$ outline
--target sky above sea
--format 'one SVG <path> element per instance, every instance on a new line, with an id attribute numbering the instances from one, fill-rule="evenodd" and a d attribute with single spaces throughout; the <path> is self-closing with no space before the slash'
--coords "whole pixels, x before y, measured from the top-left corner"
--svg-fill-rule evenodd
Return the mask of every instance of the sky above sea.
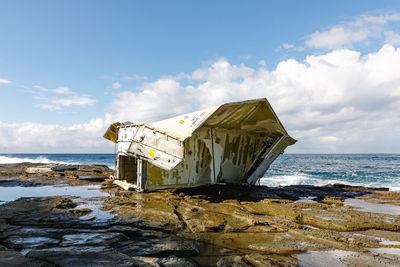
<path id="1" fill-rule="evenodd" d="M 37 152 L 41 153 L 90 152 L 114 152 L 114 145 L 101 137 L 108 125 L 115 121 L 150 122 L 228 102 L 263 97 L 267 97 L 289 134 L 300 141 L 286 151 L 293 153 L 399 153 L 400 146 L 400 1 L 130 1 L 49 1 L 20 1 L 2 0 L 0 6 L 0 153 Z"/>

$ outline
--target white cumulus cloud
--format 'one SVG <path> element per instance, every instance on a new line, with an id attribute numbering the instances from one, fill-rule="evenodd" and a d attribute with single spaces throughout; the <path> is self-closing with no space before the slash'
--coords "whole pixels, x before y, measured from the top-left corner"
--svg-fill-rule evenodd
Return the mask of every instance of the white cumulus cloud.
<path id="1" fill-rule="evenodd" d="M 102 137 L 106 128 L 111 122 L 111 116 L 107 113 L 104 117 L 92 120 L 87 123 L 71 125 L 72 126 L 53 125 L 27 122 L 25 123 L 10 123 L 0 122 L 0 151 L 24 152 L 22 153 L 37 152 L 45 153 L 48 152 L 97 152 L 112 151 L 113 144 Z"/>
<path id="2" fill-rule="evenodd" d="M 267 97 L 278 114 L 289 133 L 300 141 L 292 150 L 300 152 L 366 152 L 373 151 L 382 152 L 399 151 L 400 125 L 400 68 L 400 49 L 385 44 L 379 51 L 362 56 L 359 52 L 346 49 L 341 49 L 317 56 L 308 56 L 303 63 L 292 59 L 280 62 L 274 70 L 269 71 L 264 68 L 254 69 L 244 65 L 235 65 L 223 58 L 212 63 L 207 67 L 198 69 L 191 73 L 163 78 L 151 83 L 144 83 L 138 92 L 123 91 L 112 104 L 111 109 L 115 120 L 124 121 L 147 122 L 227 102 L 263 97 Z"/>
<path id="3" fill-rule="evenodd" d="M 392 31 L 386 31 L 385 34 L 386 38 L 385 41 L 387 44 L 396 45 L 400 45 L 400 34 L 397 33 Z"/>
<path id="4" fill-rule="evenodd" d="M 119 82 L 115 82 L 113 83 L 111 88 L 113 89 L 117 89 L 121 88 L 121 84 Z"/>
<path id="5" fill-rule="evenodd" d="M 38 85 L 34 85 L 33 88 L 38 90 L 32 91 L 27 92 L 34 94 L 33 99 L 40 102 L 40 103 L 36 105 L 37 107 L 54 111 L 69 107 L 85 107 L 93 105 L 97 101 L 91 97 L 87 95 L 82 94 L 78 94 L 72 91 L 69 87 L 65 86 L 61 86 L 51 89 Z M 69 95 L 64 97 L 54 97 L 54 94 L 59 95 Z"/>
<path id="6" fill-rule="evenodd" d="M 331 27 L 324 31 L 317 31 L 307 36 L 305 43 L 307 47 L 327 49 L 350 48 L 357 43 L 367 43 L 372 38 L 377 38 L 382 37 L 383 29 L 390 23 L 400 21 L 400 14 L 392 13 L 393 14 L 371 15 L 363 15 L 351 21 L 345 21 Z M 389 39 L 393 37 L 392 33 Z M 396 43 L 388 43 L 392 45 Z"/>
<path id="7" fill-rule="evenodd" d="M 71 92 L 70 88 L 64 86 L 62 87 L 58 87 L 54 89 L 51 90 L 51 92 L 59 94 L 70 94 Z"/>
<path id="8" fill-rule="evenodd" d="M 88 152 L 113 151 L 111 142 L 103 140 L 102 136 L 108 125 L 115 121 L 149 122 L 227 102 L 264 97 L 268 99 L 289 133 L 300 142 L 289 148 L 290 152 L 400 152 L 400 49 L 392 45 L 383 45 L 379 50 L 363 55 L 357 51 L 349 49 L 338 49 L 319 55 L 308 56 L 302 61 L 291 59 L 281 61 L 275 69 L 269 70 L 263 66 L 251 67 L 242 64 L 236 65 L 223 58 L 214 61 L 209 64 L 190 73 L 181 73 L 176 76 L 166 76 L 152 82 L 144 82 L 134 91 L 123 91 L 118 93 L 107 109 L 107 115 L 86 123 L 69 126 L 29 123 L 10 123 L 0 122 L 0 151 L 28 152 L 81 151 Z M 55 109 L 66 107 L 92 105 L 96 100 L 88 96 L 72 94 L 65 98 L 55 98 L 39 97 L 37 101 L 41 101 L 42 108 Z"/>
<path id="9" fill-rule="evenodd" d="M 0 78 L 0 84 L 8 84 L 13 83 L 9 80 L 4 78 Z"/>
<path id="10" fill-rule="evenodd" d="M 40 92 L 48 92 L 58 94 L 71 94 L 72 92 L 70 88 L 65 86 L 63 86 L 57 87 L 53 89 L 49 89 L 38 85 L 34 85 L 33 88 L 38 89 L 39 89 Z"/>
<path id="11" fill-rule="evenodd" d="M 76 106 L 81 107 L 85 107 L 93 105 L 96 101 L 96 100 L 90 97 L 86 96 L 71 96 L 73 97 L 63 98 L 59 98 L 45 99 L 46 103 L 38 104 L 37 106 L 44 109 L 53 110 L 60 110 L 61 108 L 68 107 Z"/>
<path id="12" fill-rule="evenodd" d="M 366 40 L 369 34 L 368 30 L 364 28 L 356 29 L 347 29 L 344 27 L 332 27 L 330 30 L 323 32 L 318 31 L 310 35 L 308 40 L 305 42 L 306 46 L 320 48 L 325 48 L 332 49 L 349 45 L 349 44 L 361 42 Z"/>
<path id="13" fill-rule="evenodd" d="M 132 81 L 134 80 L 139 81 L 143 81 L 149 79 L 145 76 L 138 75 L 134 74 L 136 75 L 120 75 L 121 79 L 127 81 Z"/>

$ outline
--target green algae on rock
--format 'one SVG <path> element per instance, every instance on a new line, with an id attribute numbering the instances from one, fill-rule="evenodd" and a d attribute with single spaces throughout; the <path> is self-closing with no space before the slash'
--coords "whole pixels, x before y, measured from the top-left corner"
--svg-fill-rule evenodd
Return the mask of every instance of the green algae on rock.
<path id="1" fill-rule="evenodd" d="M 342 262 L 344 266 L 381 265 L 400 265 L 400 259 L 393 253 L 400 249 L 400 214 L 371 213 L 345 204 L 347 199 L 372 200 L 372 205 L 393 204 L 400 198 L 399 193 L 382 190 L 376 191 L 372 188 L 333 185 L 324 187 L 310 186 L 267 187 L 263 186 L 218 185 L 181 189 L 170 189 L 147 193 L 125 191 L 113 185 L 112 181 L 106 180 L 101 187 L 111 195 L 97 197 L 96 201 L 103 212 L 110 212 L 115 215 L 97 221 L 91 214 L 89 205 L 81 205 L 86 201 L 81 197 L 53 197 L 23 198 L 0 205 L 0 263 L 4 265 L 12 261 L 41 266 L 75 264 L 79 262 L 109 266 L 122 265 L 162 266 L 170 263 L 183 264 L 187 266 L 205 265 L 228 266 L 235 264 L 239 266 L 294 266 L 305 264 L 311 259 L 317 264 L 324 259 Z M 24 178 L 4 177 L 0 180 L 8 186 L 17 185 L 38 186 L 38 182 L 59 184 L 60 180 L 72 185 L 95 184 L 88 181 L 78 181 L 71 177 L 50 177 L 30 175 Z M 303 198 L 312 198 L 314 202 L 296 202 Z"/>
<path id="2" fill-rule="evenodd" d="M 387 246 L 373 238 L 359 238 L 357 232 L 378 231 L 381 235 L 400 232 L 400 216 L 365 212 L 352 207 L 343 205 L 345 199 L 365 196 L 374 192 L 371 188 L 358 188 L 338 186 L 321 187 L 303 186 L 295 186 L 276 188 L 239 186 L 229 185 L 214 185 L 188 189 L 172 189 L 146 193 L 127 192 L 117 189 L 117 197 L 109 198 L 105 203 L 105 209 L 110 208 L 116 214 L 122 218 L 141 218 L 151 225 L 160 226 L 181 236 L 228 249 L 234 252 L 239 258 L 229 257 L 221 255 L 220 264 L 227 264 L 232 261 L 245 262 L 251 266 L 248 255 L 267 255 L 266 259 L 272 264 L 268 257 L 277 255 L 288 256 L 287 263 L 297 263 L 295 255 L 311 251 L 350 251 L 364 255 L 371 256 L 370 248 Z M 314 203 L 295 202 L 302 197 L 313 197 L 318 202 Z M 380 190 L 379 194 L 384 194 L 395 199 L 399 194 Z M 391 247 L 396 247 L 395 243 L 389 243 Z"/>

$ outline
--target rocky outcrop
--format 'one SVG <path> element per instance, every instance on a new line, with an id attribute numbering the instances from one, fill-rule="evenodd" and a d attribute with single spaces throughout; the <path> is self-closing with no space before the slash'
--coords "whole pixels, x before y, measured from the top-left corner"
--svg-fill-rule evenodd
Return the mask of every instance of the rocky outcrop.
<path id="1" fill-rule="evenodd" d="M 101 222 L 93 220 L 83 220 L 76 216 L 74 210 L 78 206 L 69 198 L 59 197 L 51 198 L 23 198 L 0 206 L 0 266 L 7 266 L 117 266 L 170 266 L 174 263 L 183 263 L 187 266 L 193 266 L 192 261 L 183 258 L 195 256 L 199 253 L 199 243 L 195 241 L 186 239 L 167 232 L 149 229 L 139 222 L 133 225 L 114 218 L 105 222 Z"/>
<path id="2" fill-rule="evenodd" d="M 339 250 L 356 252 L 350 257 L 371 256 L 370 248 L 387 246 L 376 241 L 376 230 L 380 233 L 400 233 L 400 216 L 392 214 L 366 212 L 344 204 L 346 199 L 370 199 L 372 194 L 384 195 L 388 198 L 397 199 L 400 194 L 384 190 L 375 191 L 371 188 L 340 186 L 317 187 L 313 186 L 291 186 L 278 188 L 238 186 L 234 185 L 216 185 L 185 189 L 157 191 L 143 194 L 115 189 L 114 195 L 105 201 L 104 206 L 124 220 L 140 219 L 153 227 L 166 229 L 180 236 L 234 251 L 235 256 L 226 256 L 219 254 L 219 260 L 213 263 L 222 266 L 228 266 L 245 264 L 251 265 L 274 265 L 282 261 L 293 265 L 297 264 L 296 255 L 310 251 L 328 251 Z M 369 231 L 365 238 L 360 238 L 358 233 Z M 398 235 L 391 247 L 400 247 L 396 240 L 400 240 Z M 395 263 L 400 264 L 399 259 L 391 259 Z M 304 197 L 314 201 L 303 201 Z"/>
<path id="3" fill-rule="evenodd" d="M 30 183 L 38 185 L 43 184 L 57 184 L 80 185 L 102 182 L 110 177 L 115 172 L 104 165 L 66 165 L 31 163 L 20 163 L 16 164 L 0 164 L 0 182 L 2 186 L 6 186 L 5 182 L 24 183 Z"/>
<path id="4" fill-rule="evenodd" d="M 155 192 L 141 193 L 123 190 L 113 185 L 112 181 L 106 180 L 102 185 L 102 190 L 109 193 L 109 197 L 86 198 L 56 197 L 21 198 L 15 201 L 0 205 L 0 266 L 88 266 L 92 265 L 113 266 L 266 266 L 291 266 L 324 263 L 354 266 L 369 264 L 375 266 L 400 265 L 400 194 L 381 188 L 354 187 L 343 185 L 331 185 L 323 187 L 309 186 L 291 186 L 270 188 L 263 186 L 218 185 L 181 189 L 160 190 Z M 90 172 L 105 175 L 108 171 L 102 167 L 84 167 L 88 169 L 64 172 L 64 176 L 21 175 L 0 177 L 0 186 L 39 186 L 45 184 L 61 184 L 78 185 L 95 183 L 74 179 L 75 172 Z M 99 203 L 102 212 L 107 213 L 106 219 L 99 219 L 88 201 Z M 355 201 L 379 207 L 370 213 L 368 209 L 350 206 Z M 390 213 L 384 208 L 393 207 Z M 22 167 L 14 172 L 24 172 Z"/>

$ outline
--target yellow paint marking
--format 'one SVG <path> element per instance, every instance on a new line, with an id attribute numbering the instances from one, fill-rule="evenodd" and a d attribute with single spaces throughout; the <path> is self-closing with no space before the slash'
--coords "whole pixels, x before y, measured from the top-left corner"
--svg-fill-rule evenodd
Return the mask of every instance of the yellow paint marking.
<path id="1" fill-rule="evenodd" d="M 151 157 L 154 158 L 155 154 L 155 150 L 151 149 L 149 151 Z"/>

